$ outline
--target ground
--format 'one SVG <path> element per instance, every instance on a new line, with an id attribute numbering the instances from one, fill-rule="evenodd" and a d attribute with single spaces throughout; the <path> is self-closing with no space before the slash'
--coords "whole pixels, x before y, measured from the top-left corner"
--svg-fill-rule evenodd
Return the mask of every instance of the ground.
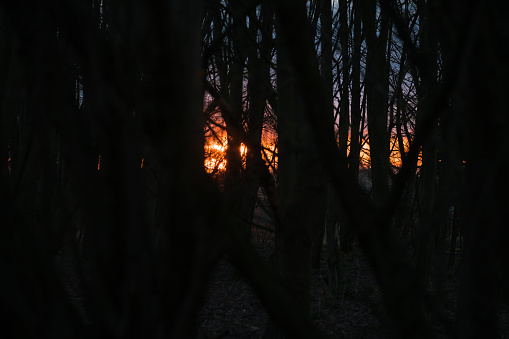
<path id="1" fill-rule="evenodd" d="M 327 265 L 323 252 L 321 268 L 313 272 L 311 282 L 311 320 L 323 333 L 335 338 L 392 338 L 386 325 L 385 313 L 375 278 L 360 249 L 356 248 L 351 255 L 343 255 L 342 264 L 343 284 L 340 291 L 330 291 L 327 285 Z M 227 260 L 223 260 L 218 263 L 208 287 L 206 299 L 200 311 L 197 324 L 198 338 L 208 339 L 229 338 L 262 338 L 268 316 L 259 299 L 250 286 L 235 270 Z M 456 254 L 455 265 L 443 275 L 441 287 L 435 283 L 439 276 L 436 265 L 432 267 L 427 294 L 427 314 L 435 329 L 436 338 L 452 338 L 457 304 L 458 282 L 460 254 Z M 272 233 L 261 230 L 255 230 L 253 236 L 253 245 L 268 265 L 274 249 Z M 500 320 L 501 338 L 509 338 L 509 306 L 501 304 Z M 447 262 L 448 254 L 434 255 L 434 263 Z"/>
<path id="2" fill-rule="evenodd" d="M 360 249 L 356 248 L 351 255 L 343 255 L 341 266 L 343 284 L 339 291 L 330 291 L 327 285 L 327 264 L 323 254 L 320 269 L 313 271 L 311 279 L 311 321 L 325 334 L 335 338 L 391 338 L 385 319 L 384 310 L 376 280 Z M 262 338 L 268 317 L 267 313 L 251 287 L 226 259 L 222 259 L 217 265 L 210 280 L 205 299 L 198 316 L 196 327 L 196 339 L 241 338 Z M 439 307 L 429 307 L 429 315 L 436 327 L 436 338 L 450 338 L 455 318 L 458 286 L 458 270 L 459 254 L 456 254 L 456 265 L 444 274 L 441 287 L 434 283 L 433 277 L 437 276 L 435 267 L 433 267 L 427 293 L 430 306 L 440 295 Z M 82 317 L 85 323 L 89 323 L 89 317 L 83 306 L 82 274 L 76 270 L 77 264 L 71 259 L 76 257 L 70 253 L 65 253 L 70 249 L 64 249 L 57 257 L 56 263 L 62 273 L 62 279 L 70 300 Z M 274 250 L 274 234 L 268 231 L 254 228 L 251 242 L 263 260 L 269 265 L 271 255 Z M 509 338 L 509 306 L 500 304 L 500 318 L 501 338 Z M 268 220 L 257 220 L 269 229 Z M 440 258 L 436 255 L 433 262 L 440 262 Z"/>
<path id="3" fill-rule="evenodd" d="M 323 267 L 313 273 L 311 280 L 311 321 L 326 334 L 347 338 L 385 338 L 385 330 L 377 315 L 381 308 L 378 299 L 376 288 L 365 286 L 369 280 L 374 287 L 373 275 L 363 260 L 352 258 L 351 262 L 345 260 L 344 265 L 348 266 L 349 276 L 344 278 L 345 284 L 343 290 L 333 295 L 326 284 L 326 263 L 323 261 Z M 200 338 L 262 338 L 268 316 L 259 299 L 249 284 L 237 273 L 232 265 L 227 260 L 223 260 L 218 263 L 208 287 L 206 300 L 199 314 L 197 326 Z M 257 243 L 256 247 L 261 257 L 268 261 L 273 250 L 273 246 L 269 242 L 264 244 Z"/>

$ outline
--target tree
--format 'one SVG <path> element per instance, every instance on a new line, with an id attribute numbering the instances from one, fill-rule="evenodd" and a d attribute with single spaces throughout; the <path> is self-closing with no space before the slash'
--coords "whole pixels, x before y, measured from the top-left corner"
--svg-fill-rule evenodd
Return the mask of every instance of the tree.
<path id="1" fill-rule="evenodd" d="M 359 118 L 358 110 L 355 111 L 356 116 L 354 118 L 352 109 L 352 116 L 350 113 L 350 109 L 355 103 L 350 101 L 350 66 L 351 62 L 349 48 L 350 35 L 349 30 L 351 20 L 348 15 L 348 1 L 340 1 L 339 8 L 339 29 L 338 36 L 341 46 L 342 72 L 341 70 L 342 78 L 340 104 L 340 115 L 338 131 L 339 147 L 340 151 L 344 157 L 350 156 L 349 152 L 358 152 L 358 140 L 352 141 L 358 135 L 359 123 L 355 120 Z M 347 218 L 340 218 L 340 237 L 341 251 L 344 253 L 350 253 L 353 248 L 353 240 L 351 227 L 348 223 Z M 358 171 L 358 163 L 351 161 L 351 165 L 356 166 Z M 351 154 L 351 159 L 358 157 L 358 153 L 355 155 Z M 352 122 L 350 124 L 350 118 L 352 118 Z M 350 166 L 350 170 L 353 170 Z"/>
<path id="2" fill-rule="evenodd" d="M 340 218 L 336 209 L 337 200 L 334 195 L 329 183 L 327 183 L 326 202 L 326 216 L 324 225 L 325 229 L 327 244 L 328 282 L 331 290 L 339 290 L 339 286 L 341 273 L 339 265 L 340 265 L 337 230 Z M 320 8 L 321 30 L 321 46 L 322 52 L 320 62 L 323 85 L 324 96 L 329 99 L 333 97 L 333 52 L 332 13 L 331 2 L 327 1 L 320 1 Z M 314 264 L 319 268 L 323 238 L 323 232 L 319 233 L 320 252 L 316 253 L 316 258 Z M 323 104 L 329 115 L 333 116 L 334 105 L 332 99 Z M 346 141 L 339 146 L 346 151 Z M 334 126 L 331 126 L 329 132 L 334 132 Z M 345 118 L 343 117 L 341 122 L 345 123 Z M 346 47 L 342 45 L 342 49 Z M 345 81 L 342 85 L 345 86 Z"/>
<path id="3" fill-rule="evenodd" d="M 270 70 L 271 54 L 273 47 L 273 11 L 271 5 L 267 2 L 263 2 L 260 11 L 254 10 L 250 12 L 249 38 L 251 42 L 246 45 L 248 57 L 247 67 L 248 71 L 248 83 L 247 87 L 249 103 L 247 114 L 247 131 L 248 140 L 243 140 L 247 146 L 246 156 L 244 194 L 242 205 L 243 210 L 242 214 L 249 222 L 253 220 L 258 191 L 262 181 L 268 190 L 274 189 L 273 185 L 266 182 L 260 178 L 267 177 L 267 171 L 262 156 L 262 139 L 264 120 L 268 99 L 273 90 L 270 78 Z"/>
<path id="4" fill-rule="evenodd" d="M 483 121 L 505 131 L 508 127 L 507 110 L 503 97 L 507 91 L 508 66 L 502 59 L 501 46 L 507 42 L 507 28 L 495 23 L 501 23 L 502 17 L 496 10 L 496 5 L 474 4 L 468 10 L 461 10 L 458 2 L 453 1 L 441 4 L 434 3 L 435 13 L 434 19 L 438 22 L 443 35 L 441 41 L 444 51 L 444 69 L 448 80 L 454 89 L 451 93 L 451 117 L 456 122 L 460 140 L 465 140 L 466 152 L 464 160 L 466 171 L 463 202 L 465 206 L 462 218 L 465 232 L 465 248 L 461 260 L 462 269 L 460 293 L 458 304 L 458 319 L 457 336 L 472 338 L 481 334 L 486 337 L 499 337 L 497 309 L 498 292 L 496 274 L 507 269 L 506 263 L 499 267 L 499 262 L 507 260 L 507 252 L 501 239 L 506 239 L 507 231 L 504 225 L 507 218 L 507 209 L 502 207 L 502 197 L 508 189 L 507 175 L 503 174 L 507 167 L 508 155 L 507 143 L 503 139 L 502 135 L 489 128 L 479 128 L 479 123 Z M 485 148 L 482 140 L 490 140 L 492 147 Z M 445 19 L 444 15 L 451 15 L 449 19 Z"/>
<path id="5" fill-rule="evenodd" d="M 387 51 L 390 20 L 383 11 L 380 15 L 380 27 L 377 27 L 377 6 L 376 2 L 364 1 L 360 7 L 367 47 L 366 66 L 366 77 L 367 107 L 371 168 L 372 177 L 373 193 L 376 204 L 382 204 L 386 199 L 388 194 L 389 160 L 389 140 L 387 132 L 388 92 L 388 68 L 387 61 L 388 55 Z"/>
<path id="6" fill-rule="evenodd" d="M 433 126 L 425 143 L 422 148 L 422 163 L 419 176 L 420 182 L 419 198 L 420 218 L 420 228 L 421 236 L 418 251 L 417 266 L 419 270 L 420 279 L 426 287 L 431 263 L 431 253 L 433 244 L 434 236 L 437 231 L 436 226 L 440 224 L 434 220 L 434 217 L 437 200 L 436 193 L 437 171 L 437 141 L 438 117 L 433 115 L 430 105 L 435 96 L 434 92 L 437 87 L 437 69 L 438 43 L 435 38 L 437 34 L 433 32 L 430 26 L 430 19 L 428 13 L 428 9 L 425 3 L 422 1 L 418 4 L 421 40 L 421 54 L 424 60 L 423 64 L 424 68 L 419 69 L 421 82 L 416 86 L 419 105 L 418 109 L 417 124 L 421 125 L 423 120 L 433 120 Z"/>
<path id="7" fill-rule="evenodd" d="M 41 4 L 25 4 L 29 10 L 27 16 L 18 4 L 2 4 L 2 15 L 9 18 L 6 22 L 8 40 L 20 42 L 11 55 L 16 63 L 6 64 L 9 72 L 20 70 L 16 80 L 33 86 L 19 104 L 30 121 L 22 128 L 29 144 L 23 145 L 24 160 L 11 175 L 22 176 L 26 189 L 15 191 L 9 186 L 11 179 L 2 176 L 2 196 L 8 197 L 8 208 L 12 210 L 12 218 L 2 229 L 2 256 L 5 260 L 7 274 L 1 285 L 6 297 L 2 307 L 11 317 L 5 321 L 2 331 L 16 330 L 21 337 L 36 335 L 49 338 L 63 332 L 65 336 L 106 335 L 111 337 L 149 335 L 159 331 L 174 337 L 188 337 L 193 330 L 193 321 L 200 303 L 205 277 L 217 255 L 208 252 L 205 258 L 197 252 L 201 245 L 199 238 L 206 219 L 203 213 L 189 213 L 205 197 L 204 190 L 201 82 L 197 70 L 200 66 L 200 14 L 194 11 L 197 3 L 173 3 L 172 8 L 133 3 L 125 7 L 112 2 L 73 1 L 45 6 Z M 85 325 L 60 286 L 59 276 L 53 268 L 54 254 L 47 247 L 47 240 L 53 241 L 72 228 L 69 216 L 75 214 L 78 209 L 89 243 L 88 269 L 84 294 L 92 325 Z M 150 137 L 150 149 L 146 154 L 157 177 L 163 216 L 159 219 L 167 233 L 167 248 L 157 254 L 150 238 L 150 228 L 145 214 L 143 176 L 140 170 L 139 150 L 134 116 L 142 114 L 143 128 Z M 51 184 L 52 167 L 58 159 L 65 159 L 68 169 L 62 190 L 57 191 L 58 205 L 52 197 Z M 73 90 L 79 78 L 72 77 L 73 64 L 78 66 L 85 90 L 81 100 Z M 55 129 L 58 141 L 66 145 L 56 159 L 51 139 Z M 132 41 L 125 16 L 130 16 L 138 34 Z M 162 299 L 160 306 L 150 305 L 153 295 Z M 63 231 L 49 232 L 52 225 L 64 225 Z M 38 210 L 49 214 L 50 219 L 39 219 Z M 85 110 L 79 111 L 75 105 L 84 99 Z M 101 153 L 101 170 L 97 166 L 97 148 Z M 18 126 L 8 125 L 10 136 Z M 173 51 L 172 42 L 183 48 Z M 164 266 L 173 267 L 173 271 L 161 270 Z M 24 218 L 20 213 L 23 208 L 27 211 Z M 26 49 L 34 51 L 27 56 Z M 186 282 L 194 279 L 195 285 Z M 133 54 L 138 49 L 145 52 Z"/>
<path id="8" fill-rule="evenodd" d="M 312 48 L 312 32 L 307 22 L 305 2 L 301 1 L 294 5 L 289 2 L 279 2 L 276 13 L 278 90 L 278 166 L 280 201 L 280 223 L 276 229 L 276 267 L 283 285 L 288 289 L 297 302 L 298 312 L 303 317 L 308 317 L 310 296 L 311 246 L 314 237 L 323 228 L 325 187 L 323 166 L 314 141 L 314 132 L 308 123 L 307 104 L 300 99 L 305 87 L 292 58 L 294 51 L 291 45 L 295 43 L 295 32 L 290 33 L 289 29 L 296 21 L 304 25 L 299 32 L 307 48 Z M 269 325 L 266 333 L 266 337 L 278 337 L 283 334 Z M 312 55 L 308 54 L 303 59 L 309 60 Z M 315 58 L 313 66 L 318 66 Z M 309 49 L 304 53 L 310 53 Z"/>

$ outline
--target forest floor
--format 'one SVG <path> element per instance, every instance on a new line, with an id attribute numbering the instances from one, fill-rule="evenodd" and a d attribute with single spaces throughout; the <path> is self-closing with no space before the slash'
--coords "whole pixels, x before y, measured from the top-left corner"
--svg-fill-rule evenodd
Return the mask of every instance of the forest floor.
<path id="1" fill-rule="evenodd" d="M 331 291 L 327 285 L 327 263 L 323 254 L 320 269 L 313 271 L 311 278 L 311 311 L 310 316 L 312 323 L 324 333 L 332 338 L 391 338 L 390 332 L 387 326 L 385 313 L 375 276 L 361 251 L 356 248 L 350 255 L 343 255 L 341 263 L 342 285 L 339 291 Z M 250 285 L 227 260 L 223 259 L 217 265 L 209 282 L 206 298 L 199 313 L 196 326 L 197 339 L 242 338 L 262 338 L 269 317 L 260 300 Z M 432 267 L 431 279 L 427 293 L 428 315 L 434 329 L 436 338 L 452 338 L 452 331 L 456 313 L 456 303 L 458 292 L 458 266 L 460 255 L 456 254 L 455 266 L 442 275 L 440 289 L 434 282 L 437 276 L 436 267 Z M 63 253 L 56 258 L 63 273 L 62 278 L 72 302 L 87 324 L 90 320 L 83 306 L 83 296 L 81 284 L 71 254 Z M 274 234 L 255 227 L 252 236 L 252 243 L 261 258 L 268 264 L 274 251 Z M 509 338 L 509 305 L 500 305 L 500 322 L 501 338 Z M 270 229 L 270 221 L 266 215 L 258 214 L 256 222 Z M 442 262 L 446 259 L 435 256 L 434 262 Z"/>
<path id="2" fill-rule="evenodd" d="M 356 249 L 351 255 L 343 256 L 342 263 L 343 284 L 340 291 L 330 291 L 327 285 L 327 265 L 323 255 L 320 270 L 313 271 L 311 279 L 311 321 L 326 335 L 336 338 L 391 338 L 385 319 L 385 312 L 374 274 L 360 250 Z M 227 260 L 223 260 L 218 263 L 209 284 L 206 299 L 199 314 L 197 325 L 198 339 L 241 338 L 262 338 L 268 318 L 267 312 L 252 288 Z M 435 286 L 433 278 L 438 276 L 435 266 L 432 268 L 431 279 L 427 293 L 427 315 L 434 328 L 434 336 L 438 338 L 452 338 L 453 328 L 457 308 L 459 254 L 457 254 L 454 266 L 442 276 L 440 289 Z M 274 250 L 274 241 L 272 233 L 257 229 L 253 237 L 253 244 L 260 256 L 268 263 Z M 501 338 L 509 338 L 509 307 L 501 305 L 500 315 Z M 434 262 L 444 262 L 447 258 L 434 257 Z"/>
<path id="3" fill-rule="evenodd" d="M 348 267 L 348 277 L 344 277 L 345 283 L 344 289 L 338 293 L 332 294 L 326 283 L 326 267 L 318 271 L 313 272 L 311 279 L 311 321 L 325 334 L 346 338 L 387 338 L 386 332 L 380 319 L 381 306 L 373 275 L 362 259 L 356 259 L 352 256 L 351 260 L 345 260 L 344 265 Z M 264 333 L 268 315 L 261 302 L 252 288 L 227 260 L 223 260 L 218 263 L 208 287 L 207 296 L 198 318 L 198 328 L 199 338 L 207 339 L 230 338 L 262 338 Z M 256 247 L 260 256 L 268 262 L 274 247 L 266 243 Z"/>

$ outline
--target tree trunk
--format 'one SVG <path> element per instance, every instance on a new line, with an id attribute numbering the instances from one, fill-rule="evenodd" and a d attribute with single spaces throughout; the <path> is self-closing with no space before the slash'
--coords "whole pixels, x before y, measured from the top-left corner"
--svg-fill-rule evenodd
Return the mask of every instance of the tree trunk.
<path id="1" fill-rule="evenodd" d="M 507 267 L 508 252 L 506 242 L 508 238 L 507 222 L 509 213 L 505 202 L 509 185 L 507 170 L 509 163 L 509 150 L 505 134 L 496 131 L 509 131 L 509 114 L 506 97 L 509 90 L 508 82 L 509 68 L 501 48 L 508 43 L 507 28 L 493 23 L 504 23 L 504 14 L 497 9 L 504 2 L 500 1 L 491 4 L 477 3 L 466 9 L 460 1 L 452 1 L 441 6 L 438 12 L 448 16 L 448 24 L 439 20 L 445 16 L 436 17 L 444 29 L 441 35 L 444 48 L 444 75 L 454 81 L 455 88 L 451 101 L 458 121 L 464 129 L 466 156 L 463 160 L 466 172 L 465 194 L 462 226 L 465 238 L 461 261 L 460 289 L 458 303 L 458 319 L 457 336 L 463 338 L 496 338 L 500 336 L 499 327 L 497 275 L 500 261 Z"/>
<path id="2" fill-rule="evenodd" d="M 342 274 L 340 266 L 340 256 L 338 244 L 338 239 L 342 240 L 338 233 L 338 224 L 339 218 L 337 210 L 339 207 L 339 202 L 333 189 L 329 182 L 327 189 L 327 199 L 326 231 L 327 247 L 326 255 L 328 267 L 328 286 L 332 293 L 339 293 L 339 290 L 342 279 L 341 274 Z"/>
<path id="3" fill-rule="evenodd" d="M 387 61 L 387 47 L 389 23 L 389 19 L 382 11 L 380 16 L 381 23 L 379 28 L 376 27 L 377 7 L 377 3 L 372 1 L 363 1 L 361 7 L 362 19 L 366 40 L 367 48 L 366 71 L 366 81 L 365 90 L 367 94 L 367 108 L 370 154 L 373 192 L 375 204 L 380 206 L 386 199 L 388 192 L 389 162 L 389 140 L 387 131 L 388 127 L 388 84 L 389 77 Z"/>
<path id="4" fill-rule="evenodd" d="M 417 270 L 419 275 L 419 279 L 424 288 L 427 286 L 431 264 L 434 237 L 439 221 L 436 214 L 436 203 L 440 203 L 436 196 L 437 174 L 437 148 L 436 141 L 438 134 L 438 119 L 432 109 L 431 105 L 436 96 L 435 91 L 438 86 L 437 79 L 437 53 L 438 45 L 436 39 L 436 32 L 433 32 L 429 20 L 427 7 L 422 0 L 419 5 L 420 17 L 421 41 L 421 53 L 425 58 L 424 64 L 426 68 L 422 73 L 420 89 L 418 89 L 418 100 L 419 104 L 417 116 L 417 128 L 420 128 L 428 120 L 432 120 L 432 127 L 426 140 L 422 147 L 422 163 L 420 171 L 419 209 L 420 229 L 420 236 L 417 260 Z"/>
<path id="5" fill-rule="evenodd" d="M 322 52 L 320 61 L 321 67 L 321 76 L 324 93 L 328 99 L 326 103 L 327 113 L 333 116 L 334 112 L 333 99 L 333 68 L 332 27 L 332 13 L 331 2 L 326 0 L 321 0 L 319 3 L 321 26 L 321 36 Z M 325 219 L 321 226 L 317 223 L 321 229 L 316 233 L 316 237 L 313 239 L 312 260 L 312 267 L 317 270 L 320 266 L 320 258 L 323 245 L 324 235 L 326 232 L 326 226 Z M 333 130 L 334 126 L 331 126 L 331 130 Z"/>
<path id="6" fill-rule="evenodd" d="M 305 105 L 302 99 L 302 82 L 298 80 L 298 75 L 292 62 L 292 55 L 289 45 L 293 42 L 288 37 L 288 30 L 291 25 L 291 15 L 296 14 L 304 23 L 306 19 L 306 11 L 305 2 L 301 0 L 298 4 L 288 1 L 279 3 L 276 19 L 278 70 L 278 115 L 279 161 L 278 168 L 281 205 L 280 224 L 276 230 L 277 267 L 281 281 L 297 302 L 297 312 L 304 317 L 309 317 L 310 303 L 311 245 L 316 233 L 323 227 L 324 213 L 324 179 L 323 167 L 308 118 Z M 280 332 L 274 330 L 274 326 L 269 323 L 265 337 L 280 337 Z M 303 38 L 308 42 L 312 42 L 309 31 L 304 31 Z"/>
<path id="7" fill-rule="evenodd" d="M 360 136 L 363 131 L 360 131 L 361 111 L 361 91 L 360 70 L 362 37 L 361 32 L 361 22 L 360 5 L 359 0 L 353 0 L 353 7 L 354 11 L 353 16 L 354 27 L 353 40 L 353 52 L 351 60 L 352 66 L 352 70 L 351 79 L 352 83 L 351 100 L 351 119 L 350 142 L 349 163 L 348 165 L 355 178 L 358 178 L 360 146 Z"/>
<path id="8" fill-rule="evenodd" d="M 250 44 L 247 46 L 248 88 L 249 106 L 247 119 L 248 133 L 246 160 L 246 164 L 242 208 L 242 216 L 247 222 L 245 227 L 249 231 L 251 227 L 257 196 L 261 181 L 260 179 L 265 165 L 262 156 L 262 134 L 267 98 L 272 89 L 270 81 L 270 67 L 268 62 L 271 55 L 271 48 L 267 34 L 271 34 L 273 21 L 272 18 L 272 13 L 268 3 L 263 3 L 261 10 L 261 40 L 258 45 Z M 250 18 L 252 22 L 249 27 L 250 39 L 256 40 L 259 30 L 257 25 L 253 22 L 256 17 L 256 12 L 252 10 Z M 258 56 L 258 48 L 260 52 L 260 56 Z"/>

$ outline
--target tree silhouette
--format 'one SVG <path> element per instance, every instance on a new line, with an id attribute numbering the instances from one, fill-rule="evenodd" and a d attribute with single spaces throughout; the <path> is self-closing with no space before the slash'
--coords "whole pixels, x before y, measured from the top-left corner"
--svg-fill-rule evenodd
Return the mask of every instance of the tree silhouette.
<path id="1" fill-rule="evenodd" d="M 509 34 L 497 2 L 491 4 L 453 1 L 237 1 L 155 1 L 74 0 L 46 2 L 0 3 L 0 258 L 1 333 L 7 337 L 201 337 L 196 322 L 212 272 L 220 259 L 229 260 L 254 289 L 270 317 L 265 337 L 322 337 L 309 318 L 312 265 L 317 268 L 327 260 L 329 289 L 347 289 L 340 263 L 353 256 L 366 258 L 374 272 L 392 337 L 500 337 L 499 311 L 507 302 L 508 260 L 505 198 L 508 188 L 508 143 L 504 135 L 509 128 L 506 100 L 508 72 L 506 47 Z M 250 234 L 259 193 L 267 197 L 275 238 L 273 266 L 269 268 L 256 253 Z M 222 188 L 205 168 L 205 129 L 227 134 L 226 166 Z M 446 305 L 443 287 L 453 272 L 458 238 L 462 243 L 456 319 L 441 314 Z M 277 134 L 271 166 L 267 165 L 264 130 L 272 118 Z M 240 153 L 241 143 L 247 147 L 245 164 Z M 369 145 L 369 162 L 360 160 Z M 325 230 L 327 250 L 322 252 Z M 454 216 L 449 235 L 448 219 Z"/>

